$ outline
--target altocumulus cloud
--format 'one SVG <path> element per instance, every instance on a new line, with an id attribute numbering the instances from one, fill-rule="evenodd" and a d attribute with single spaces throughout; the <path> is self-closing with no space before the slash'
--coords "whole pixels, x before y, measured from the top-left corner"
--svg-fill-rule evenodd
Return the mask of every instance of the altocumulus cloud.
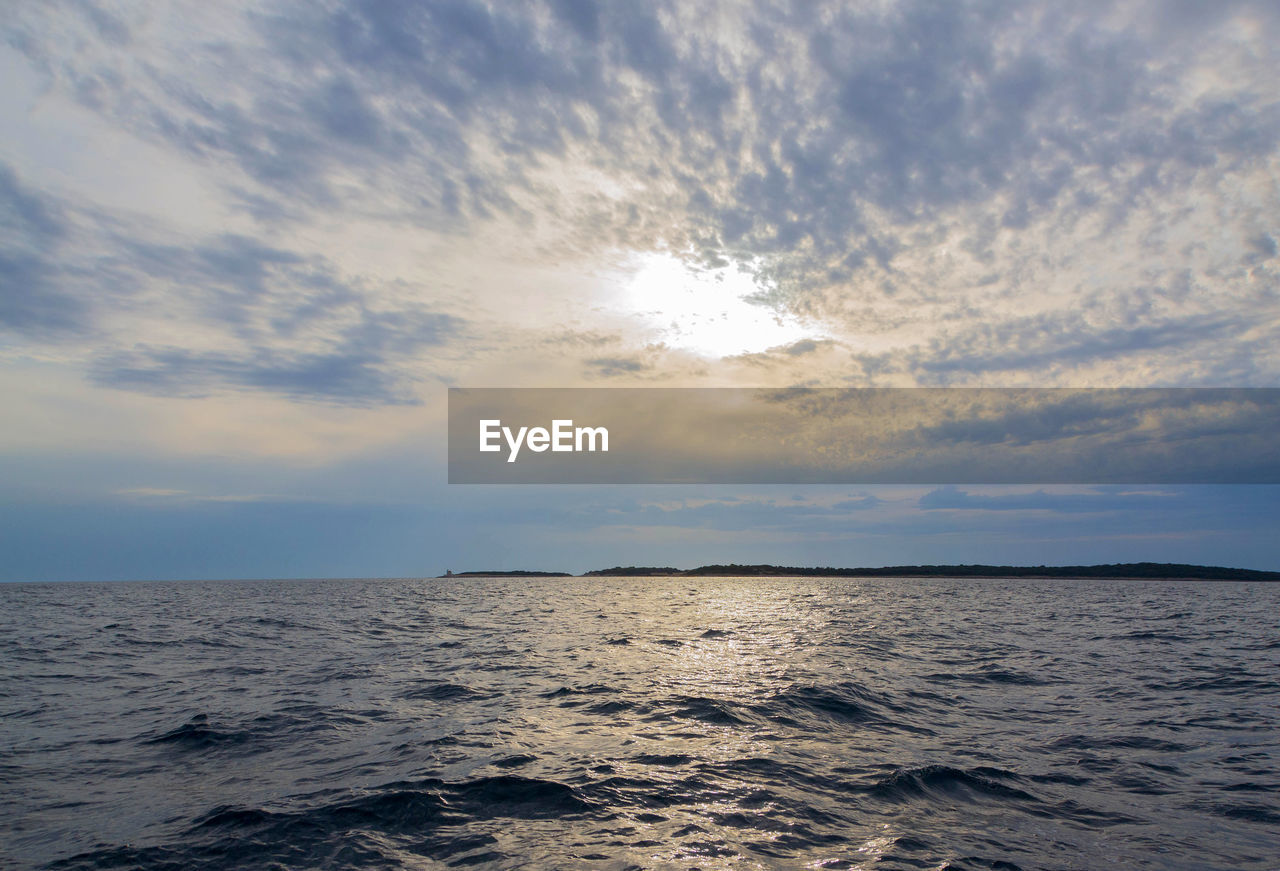
<path id="1" fill-rule="evenodd" d="M 341 216 L 462 239 L 499 227 L 536 237 L 538 256 L 609 260 L 621 252 L 668 251 L 700 267 L 747 264 L 762 284 L 756 303 L 821 323 L 824 334 L 752 358 L 753 373 L 766 362 L 794 383 L 1010 383 L 1273 384 L 1279 371 L 1276 189 L 1280 15 L 1272 2 L 1075 4 L 1006 2 L 788 3 L 389 2 L 277 3 L 220 8 L 207 38 L 193 39 L 181 19 L 197 10 L 80 2 L 27 5 L 8 23 L 8 43 L 60 93 L 118 129 L 206 167 L 257 232 L 181 241 L 137 222 L 100 230 L 104 267 L 133 280 L 177 321 L 210 333 L 197 341 L 169 342 L 137 325 L 111 332 L 91 281 L 64 281 L 49 259 L 62 220 L 10 172 L 0 181 L 16 243 L 2 255 L 6 281 L 32 290 L 5 294 L 4 324 L 32 337 L 93 322 L 107 332 L 86 364 L 97 384 L 189 396 L 226 386 L 344 402 L 408 402 L 415 374 L 454 366 L 429 350 L 470 334 L 477 354 L 503 347 L 508 333 L 442 298 L 440 287 L 345 273 L 305 240 L 305 229 Z M 661 377 L 663 358 L 626 338 L 605 354 L 583 348 L 583 370 L 599 378 Z"/>

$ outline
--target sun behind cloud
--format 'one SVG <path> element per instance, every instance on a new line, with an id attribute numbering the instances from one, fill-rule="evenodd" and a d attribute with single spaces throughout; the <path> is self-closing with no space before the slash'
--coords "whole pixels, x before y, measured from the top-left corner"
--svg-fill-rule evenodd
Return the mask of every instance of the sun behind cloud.
<path id="1" fill-rule="evenodd" d="M 696 269 L 677 257 L 667 253 L 637 255 L 632 260 L 635 268 L 622 297 L 624 305 L 657 331 L 665 344 L 715 358 L 762 351 L 806 339 L 826 338 L 818 325 L 773 307 L 759 298 L 765 289 L 748 267 L 735 265 L 706 269 Z"/>

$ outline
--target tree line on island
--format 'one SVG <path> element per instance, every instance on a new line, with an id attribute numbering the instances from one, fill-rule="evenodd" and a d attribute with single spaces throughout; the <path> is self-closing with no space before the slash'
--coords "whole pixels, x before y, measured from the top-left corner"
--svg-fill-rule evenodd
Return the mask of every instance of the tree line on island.
<path id="1" fill-rule="evenodd" d="M 1184 564 L 1140 562 L 1094 565 L 1060 566 L 924 565 L 849 568 L 764 565 L 715 564 L 684 570 L 673 567 L 629 566 L 588 571 L 579 577 L 847 577 L 855 578 L 898 577 L 1001 578 L 1074 578 L 1280 581 L 1280 572 Z M 448 572 L 440 577 L 575 577 L 572 573 L 517 570 L 513 571 L 484 571 Z"/>

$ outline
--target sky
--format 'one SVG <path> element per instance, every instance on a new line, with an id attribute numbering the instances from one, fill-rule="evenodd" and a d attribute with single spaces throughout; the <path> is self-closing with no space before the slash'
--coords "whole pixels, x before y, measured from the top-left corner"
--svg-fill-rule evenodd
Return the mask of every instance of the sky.
<path id="1" fill-rule="evenodd" d="M 1273 2 L 665 2 L 344 0 L 221 4 L 18 0 L 0 23 L 0 580 L 436 575 L 447 570 L 530 568 L 578 572 L 611 565 L 764 562 L 798 564 L 1197 562 L 1280 570 L 1280 489 L 1272 486 L 472 486 L 446 484 L 447 387 L 1280 387 L 1280 7 Z"/>

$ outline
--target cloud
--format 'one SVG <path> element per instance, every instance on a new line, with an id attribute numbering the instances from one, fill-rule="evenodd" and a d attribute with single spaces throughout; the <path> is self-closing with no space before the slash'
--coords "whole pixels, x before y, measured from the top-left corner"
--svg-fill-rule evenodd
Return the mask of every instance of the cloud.
<path id="1" fill-rule="evenodd" d="M 46 337 L 83 331 L 88 317 L 88 305 L 63 288 L 57 259 L 59 251 L 69 232 L 65 217 L 56 202 L 29 189 L 22 184 L 10 166 L 0 163 L 0 267 L 0 329 Z"/>
<path id="2" fill-rule="evenodd" d="M 395 376 L 381 370 L 376 355 L 359 352 L 285 355 L 265 350 L 242 357 L 227 354 L 191 352 L 185 348 L 144 348 L 103 357 L 94 362 L 90 379 L 97 385 L 152 394 L 192 398 L 207 395 L 220 388 L 259 389 L 297 399 L 320 400 L 358 406 L 412 403 L 416 401 Z"/>
<path id="3" fill-rule="evenodd" d="M 1132 155 L 1153 166 L 1171 159 L 1201 165 L 1208 153 L 1265 153 L 1274 118 L 1250 115 L 1241 103 L 1217 100 L 1168 118 L 1154 131 L 1133 122 L 1153 120 L 1160 80 L 1148 67 L 1152 48 L 1120 30 L 1096 26 L 1091 16 L 997 3 L 946 4 L 907 2 L 875 8 L 717 4 L 706 17 L 672 4 L 594 8 L 554 3 L 547 18 L 536 5 L 509 7 L 464 0 L 430 4 L 352 2 L 329 9 L 287 5 L 254 17 L 259 39 L 225 47 L 258 63 L 233 69 L 220 94 L 200 87 L 202 69 L 157 70 L 141 105 L 115 102 L 122 121 L 197 154 L 230 156 L 251 177 L 292 196 L 334 197 L 331 176 L 341 168 L 370 171 L 435 169 L 414 187 L 431 189 L 435 206 L 467 192 L 478 210 L 512 201 L 502 188 L 527 183 L 521 172 L 575 142 L 607 148 L 588 157 L 619 173 L 663 175 L 693 189 L 685 232 L 711 231 L 730 249 L 736 239 L 766 250 L 805 240 L 846 255 L 864 236 L 872 249 L 885 244 L 866 231 L 861 203 L 905 217 L 1011 190 L 1010 215 L 1050 203 L 1087 167 L 1111 168 Z M 48 41 L 37 54 L 60 61 L 67 76 L 89 74 Z M 500 149 L 512 171 L 497 173 L 482 151 Z M 725 25 L 730 14 L 747 18 L 742 28 Z M 653 145 L 668 149 L 657 167 Z"/>
<path id="4" fill-rule="evenodd" d="M 100 386 L 177 397 L 206 396 L 224 389 L 261 391 L 295 399 L 363 406 L 418 403 L 414 382 L 437 376 L 430 371 L 411 372 L 405 363 L 458 338 L 466 330 L 464 317 L 434 310 L 415 299 L 411 288 L 344 275 L 323 255 L 300 253 L 237 234 L 222 234 L 192 242 L 138 220 L 105 215 L 34 194 L 6 167 L 0 167 L 0 221 L 6 230 L 6 244 L 0 250 L 0 326 L 28 341 L 66 348 L 85 346 L 88 380 Z"/>
<path id="5" fill-rule="evenodd" d="M 1123 2 L 1109 5 L 904 0 L 886 4 L 735 2 L 600 5 L 565 1 L 509 5 L 463 0 L 426 4 L 364 0 L 230 7 L 213 22 L 211 38 L 191 42 L 167 13 L 86 3 L 24 9 L 10 26 L 9 44 L 46 73 L 52 86 L 112 125 L 208 168 L 226 198 L 260 229 L 157 251 L 136 244 L 122 268 L 169 280 L 204 270 L 199 316 L 234 325 L 245 342 L 279 341 L 311 317 L 279 292 L 285 282 L 331 311 L 356 304 L 324 254 L 294 235 L 332 221 L 370 221 L 455 239 L 484 239 L 499 261 L 554 264 L 587 272 L 625 252 L 667 250 L 703 266 L 745 265 L 761 280 L 756 302 L 808 318 L 821 330 L 778 353 L 743 361 L 755 372 L 797 373 L 803 356 L 816 383 L 971 383 L 988 379 L 1107 383 L 1131 373 L 1166 383 L 1271 383 L 1280 371 L 1280 355 L 1265 350 L 1277 332 L 1276 195 L 1261 185 L 1280 140 L 1280 101 L 1275 100 L 1277 15 L 1264 3 Z M 28 252 L 5 263 L 16 280 L 44 287 L 47 309 L 10 306 L 6 322 L 84 324 L 42 259 Z M 632 329 L 607 355 L 577 347 L 582 377 L 614 376 L 650 364 L 652 378 L 688 376 L 686 368 L 634 356 L 651 338 Z M 228 374 L 263 358 L 278 372 L 338 351 L 273 346 L 264 352 L 186 356 Z M 599 318 L 554 325 L 557 334 L 617 331 Z M 509 324 L 490 323 L 481 342 L 509 349 Z M 601 308 L 577 286 L 558 292 L 584 310 Z M 812 355 L 820 336 L 849 348 L 847 355 Z M 286 311 L 266 315 L 262 288 Z M 383 290 L 355 292 L 370 307 Z"/>
<path id="6" fill-rule="evenodd" d="M 792 344 L 783 349 L 785 353 L 791 356 L 799 356 L 811 353 L 818 349 L 819 343 L 813 340 L 803 340 Z"/>
<path id="7" fill-rule="evenodd" d="M 949 486 L 931 491 L 918 500 L 919 508 L 926 510 L 1003 511 L 1042 511 L 1062 513 L 1109 513 L 1121 511 L 1157 511 L 1168 508 L 1171 502 L 1177 500 L 1178 494 L 1171 492 L 1145 492 L 1047 493 L 1041 489 L 1030 493 L 975 494 Z"/>
<path id="8" fill-rule="evenodd" d="M 1068 366 L 1076 362 L 1140 355 L 1172 348 L 1184 348 L 1193 343 L 1222 341 L 1243 332 L 1251 325 L 1243 317 L 1221 316 L 1210 319 L 1191 317 L 1105 328 L 1094 325 L 1077 313 L 1056 313 L 1012 319 L 998 325 L 979 325 L 968 331 L 934 341 L 928 351 L 916 350 L 914 365 L 927 372 L 1037 371 L 1052 365 Z"/>
<path id="9" fill-rule="evenodd" d="M 188 247 L 129 242 L 120 247 L 126 254 L 117 265 L 165 288 L 182 288 L 177 300 L 166 294 L 167 307 L 192 309 L 197 320 L 216 330 L 213 349 L 144 344 L 101 352 L 93 359 L 89 376 L 97 385 L 169 396 L 203 396 L 223 388 L 260 390 L 292 398 L 362 406 L 415 403 L 414 376 L 402 365 L 420 352 L 452 341 L 465 327 L 462 318 L 403 301 L 392 307 L 372 288 L 342 279 L 326 260 L 268 246 L 243 237 L 226 236 Z"/>
<path id="10" fill-rule="evenodd" d="M 884 501 L 873 495 L 868 494 L 857 498 L 844 500 L 835 503 L 831 506 L 834 511 L 854 511 L 872 509 L 882 505 Z"/>
<path id="11" fill-rule="evenodd" d="M 596 374 L 603 377 L 609 377 L 619 375 L 629 375 L 643 372 L 652 368 L 651 364 L 636 357 L 599 357 L 585 360 L 585 365 Z"/>

